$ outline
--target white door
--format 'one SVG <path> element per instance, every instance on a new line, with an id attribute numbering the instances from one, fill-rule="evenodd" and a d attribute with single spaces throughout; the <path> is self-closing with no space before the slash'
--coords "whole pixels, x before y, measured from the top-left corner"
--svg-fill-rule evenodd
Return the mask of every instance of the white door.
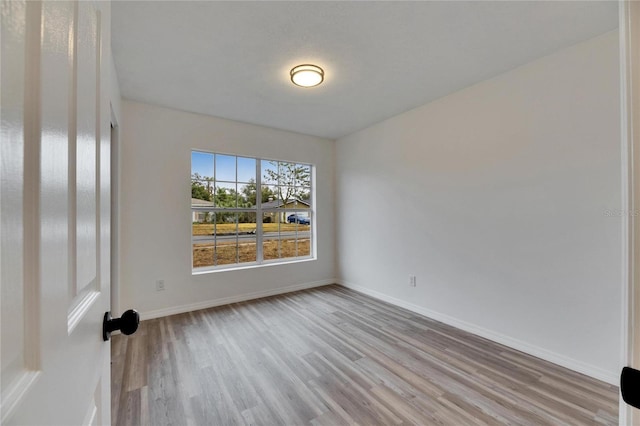
<path id="1" fill-rule="evenodd" d="M 110 424 L 110 344 L 102 340 L 102 320 L 109 303 L 110 120 L 109 91 L 110 11 L 108 2 L 76 2 L 1 0 L 1 111 L 2 123 L 0 169 L 1 179 L 0 198 L 1 220 L 0 239 L 1 313 L 1 424 L 55 424 L 59 425 Z"/>
<path id="2" fill-rule="evenodd" d="M 622 97 L 623 147 L 625 167 L 629 164 L 627 190 L 628 212 L 637 212 L 640 208 L 640 3 L 635 1 L 619 2 L 620 12 L 620 27 L 622 49 L 621 62 Z M 640 217 L 630 213 L 626 218 L 626 226 L 628 231 L 627 260 L 627 271 L 628 287 L 626 293 L 628 300 L 624 310 L 627 322 L 626 324 L 625 349 L 623 364 L 640 370 Z M 620 398 L 620 424 L 640 425 L 640 410 L 627 405 Z M 640 383 L 635 384 L 630 391 L 637 394 Z"/>

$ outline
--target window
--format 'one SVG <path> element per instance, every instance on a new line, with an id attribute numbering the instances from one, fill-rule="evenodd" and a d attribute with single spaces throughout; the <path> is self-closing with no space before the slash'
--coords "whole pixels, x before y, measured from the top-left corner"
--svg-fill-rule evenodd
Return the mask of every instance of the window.
<path id="1" fill-rule="evenodd" d="M 192 151 L 191 177 L 192 253 L 192 266 L 194 271 L 217 270 L 311 258 L 313 254 L 312 244 L 314 211 L 312 203 L 312 165 L 306 164 L 196 151 Z"/>

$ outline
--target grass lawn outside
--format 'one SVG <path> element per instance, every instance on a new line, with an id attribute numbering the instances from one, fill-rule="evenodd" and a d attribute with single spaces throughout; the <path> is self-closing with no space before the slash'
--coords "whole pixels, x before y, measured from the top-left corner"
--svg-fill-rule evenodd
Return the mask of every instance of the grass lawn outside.
<path id="1" fill-rule="evenodd" d="M 263 232 L 278 232 L 278 229 L 283 232 L 293 232 L 297 230 L 301 232 L 310 230 L 310 225 L 280 223 L 280 228 L 278 228 L 278 223 L 263 223 Z M 214 235 L 214 224 L 210 223 L 194 223 L 192 226 L 192 231 L 194 236 Z M 236 234 L 236 224 L 234 223 L 215 224 L 218 235 Z M 243 233 L 254 232 L 256 228 L 256 223 L 238 223 L 238 232 Z"/>
<path id="2" fill-rule="evenodd" d="M 193 244 L 193 268 L 219 265 L 226 265 L 231 264 L 256 262 L 256 242 L 242 242 L 236 246 L 236 241 L 229 242 L 219 242 L 215 247 L 213 242 Z M 263 242 L 263 254 L 264 260 L 272 260 L 282 258 L 302 257 L 310 255 L 310 239 L 298 239 L 296 244 L 296 239 L 278 240 L 269 240 Z M 236 247 L 239 262 L 236 262 Z"/>

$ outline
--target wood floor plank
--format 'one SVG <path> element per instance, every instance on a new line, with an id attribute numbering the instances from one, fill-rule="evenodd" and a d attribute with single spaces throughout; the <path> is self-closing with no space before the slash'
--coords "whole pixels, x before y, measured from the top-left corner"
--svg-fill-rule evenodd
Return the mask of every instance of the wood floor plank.
<path id="1" fill-rule="evenodd" d="M 613 425 L 617 424 L 618 391 L 616 387 L 342 287 L 334 285 L 141 322 L 139 331 L 132 336 L 115 335 L 112 346 L 112 419 L 116 425 L 364 425 Z"/>

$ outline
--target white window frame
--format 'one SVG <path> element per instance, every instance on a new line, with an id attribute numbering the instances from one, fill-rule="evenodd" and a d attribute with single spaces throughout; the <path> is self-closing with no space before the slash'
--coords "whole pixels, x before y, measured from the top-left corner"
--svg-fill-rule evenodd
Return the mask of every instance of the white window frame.
<path id="1" fill-rule="evenodd" d="M 214 218 L 214 234 L 211 238 L 194 240 L 193 229 L 193 218 L 191 222 L 191 266 L 193 275 L 205 273 L 243 269 L 307 261 L 316 259 L 315 248 L 316 223 L 314 178 L 315 174 L 315 165 L 310 163 L 295 161 L 270 159 L 234 154 L 206 151 L 199 149 L 191 149 L 191 155 L 195 152 L 214 155 L 214 191 L 215 195 L 216 184 L 215 155 L 236 156 L 235 168 L 236 176 L 235 182 L 236 186 L 236 193 L 239 193 L 238 182 L 238 158 L 248 158 L 256 161 L 256 208 L 219 208 L 215 206 L 211 207 L 191 207 L 190 215 L 192 219 L 194 212 L 205 212 L 212 213 L 215 219 L 217 213 L 256 213 L 256 261 L 239 263 L 238 240 L 238 222 L 236 218 L 236 263 L 198 267 L 193 267 L 193 260 L 194 244 L 205 242 L 213 242 L 214 248 L 214 264 L 216 249 L 217 235 Z M 310 170 L 309 178 L 310 182 L 309 189 L 309 208 L 262 208 L 262 161 L 294 164 L 308 166 Z M 296 213 L 303 213 L 310 218 L 309 241 L 309 255 L 265 260 L 263 250 L 263 222 L 265 213 L 284 213 L 288 215 Z M 295 232 L 296 252 L 298 241 L 298 228 Z M 278 251 L 281 256 L 281 241 L 278 237 Z M 278 235 L 282 229 L 278 220 Z M 281 186 L 268 184 L 266 186 Z M 191 172 L 194 167 L 191 163 Z"/>

